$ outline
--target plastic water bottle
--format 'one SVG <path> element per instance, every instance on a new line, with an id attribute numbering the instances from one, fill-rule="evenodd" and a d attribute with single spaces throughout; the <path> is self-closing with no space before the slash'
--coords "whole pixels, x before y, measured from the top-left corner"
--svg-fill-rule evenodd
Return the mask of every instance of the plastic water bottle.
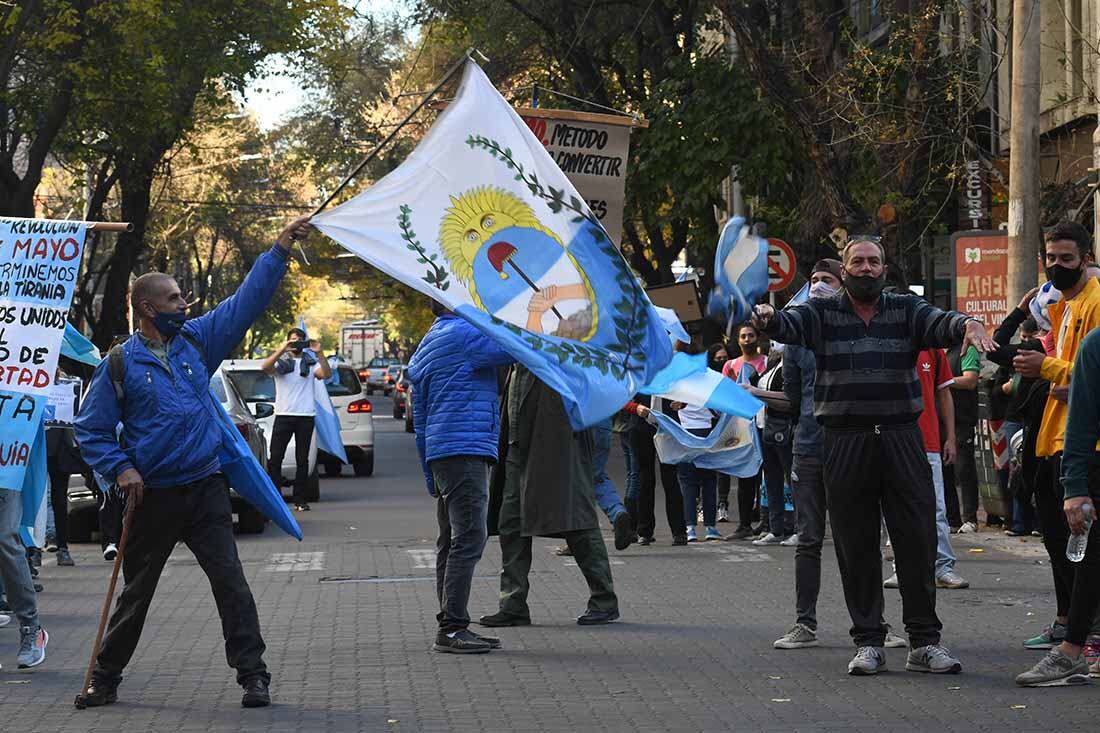
<path id="1" fill-rule="evenodd" d="M 1074 562 L 1080 562 L 1084 558 L 1087 546 L 1089 531 L 1095 518 L 1094 510 L 1091 504 L 1086 504 L 1083 509 L 1084 519 L 1084 532 L 1080 534 L 1071 535 L 1067 545 L 1066 556 L 1069 561 Z"/>

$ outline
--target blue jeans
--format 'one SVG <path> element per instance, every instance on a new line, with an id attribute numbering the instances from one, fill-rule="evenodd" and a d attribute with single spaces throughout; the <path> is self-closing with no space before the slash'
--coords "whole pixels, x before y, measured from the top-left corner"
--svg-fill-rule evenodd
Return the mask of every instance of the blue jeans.
<path id="1" fill-rule="evenodd" d="M 677 474 L 684 502 L 684 514 L 686 526 L 690 528 L 696 525 L 697 510 L 696 505 L 701 493 L 705 527 L 714 527 L 716 523 L 717 499 L 717 476 L 714 471 L 698 468 L 691 462 L 677 464 Z"/>
<path id="2" fill-rule="evenodd" d="M 932 471 L 932 476 L 936 497 L 937 554 L 935 566 L 935 574 L 937 578 L 948 572 L 953 571 L 957 559 L 950 544 L 950 531 L 947 519 L 944 487 L 942 458 L 939 452 L 926 452 Z"/>
<path id="3" fill-rule="evenodd" d="M 610 453 L 612 432 L 610 419 L 600 422 L 591 429 L 594 443 L 593 463 L 596 500 L 601 510 L 605 513 L 609 520 L 613 522 L 622 514 L 627 511 L 613 483 L 607 473 L 606 468 Z"/>
<path id="4" fill-rule="evenodd" d="M 626 467 L 626 481 L 625 498 L 626 502 L 636 502 L 638 498 L 639 488 L 639 470 L 637 460 L 634 454 L 629 437 L 629 432 L 624 432 L 620 434 L 620 440 L 625 459 Z"/>
<path id="5" fill-rule="evenodd" d="M 437 516 L 439 531 L 437 542 L 437 595 L 440 607 L 437 617 L 440 633 L 449 633 L 467 628 L 469 624 L 468 604 L 475 567 L 482 555 L 487 539 L 489 465 L 486 458 L 474 456 L 455 456 L 432 461 L 430 465 L 437 494 Z"/>
<path id="6" fill-rule="evenodd" d="M 6 593 L 7 602 L 13 610 L 19 625 L 35 628 L 39 625 L 37 602 L 24 545 L 19 532 L 23 509 L 21 493 L 0 488 L 0 581 L 0 585 Z"/>

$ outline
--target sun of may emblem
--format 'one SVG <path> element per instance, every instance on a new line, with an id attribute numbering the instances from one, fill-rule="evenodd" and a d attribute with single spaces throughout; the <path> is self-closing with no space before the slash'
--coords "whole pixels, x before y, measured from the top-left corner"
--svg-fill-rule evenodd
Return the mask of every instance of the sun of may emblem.
<path id="1" fill-rule="evenodd" d="M 595 334 L 598 323 L 596 298 L 588 277 L 557 235 L 539 222 L 530 206 L 514 195 L 499 188 L 484 186 L 450 197 L 451 204 L 441 221 L 439 236 L 441 250 L 451 272 L 467 288 L 476 307 L 496 317 L 531 331 L 586 342 Z"/>

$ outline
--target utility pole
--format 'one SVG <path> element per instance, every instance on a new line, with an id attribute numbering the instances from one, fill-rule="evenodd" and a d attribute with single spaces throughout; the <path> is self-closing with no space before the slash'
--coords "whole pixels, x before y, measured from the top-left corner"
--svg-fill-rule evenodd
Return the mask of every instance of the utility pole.
<path id="1" fill-rule="evenodd" d="M 1025 293 L 1037 284 L 1037 254 L 1042 241 L 1039 214 L 1039 128 L 1041 84 L 1040 79 L 1040 45 L 1041 21 L 1039 0 L 1013 0 L 1012 26 L 1012 65 L 1009 144 L 1010 149 L 1008 220 L 1008 247 L 1007 302 L 1009 306 L 1019 301 Z"/>
<path id="2" fill-rule="evenodd" d="M 1098 123 L 1093 135 L 1093 169 L 1089 180 L 1100 180 L 1100 60 L 1093 55 L 1092 62 L 1095 74 L 1093 92 L 1097 97 L 1097 105 Z M 1093 242 L 1094 250 L 1100 240 L 1100 186 L 1097 186 L 1094 193 L 1094 229 Z M 1094 21 L 1095 34 L 1094 39 L 1096 43 L 1100 44 L 1100 3 L 1094 2 L 1092 8 L 1092 13 Z M 1081 74 L 1086 73 L 1083 68 Z"/>

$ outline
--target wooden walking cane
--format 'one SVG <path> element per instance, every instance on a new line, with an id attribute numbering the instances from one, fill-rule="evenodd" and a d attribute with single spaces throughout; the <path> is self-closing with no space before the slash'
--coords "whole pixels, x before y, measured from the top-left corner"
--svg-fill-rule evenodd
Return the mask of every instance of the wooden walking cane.
<path id="1" fill-rule="evenodd" d="M 94 669 L 107 623 L 119 573 L 121 567 L 134 512 L 134 503 L 128 495 L 127 507 L 124 516 L 122 530 L 105 600 L 96 636 L 94 641 L 92 653 L 81 690 L 74 702 L 76 708 L 82 710 L 86 708 L 86 692 L 91 683 Z"/>

